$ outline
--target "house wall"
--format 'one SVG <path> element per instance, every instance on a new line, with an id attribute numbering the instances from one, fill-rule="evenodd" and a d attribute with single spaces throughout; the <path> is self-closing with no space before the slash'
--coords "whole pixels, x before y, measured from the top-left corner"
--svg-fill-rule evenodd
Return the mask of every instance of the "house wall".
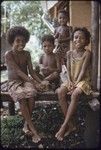
<path id="1" fill-rule="evenodd" d="M 70 1 L 69 6 L 70 20 L 70 26 L 74 27 L 72 28 L 77 27 L 86 27 L 90 32 L 91 30 L 91 2 L 89 1 Z M 71 49 L 73 49 L 73 46 L 71 41 L 70 48 Z M 91 49 L 91 44 L 88 45 L 90 46 L 87 46 L 88 49 Z"/>
<path id="2" fill-rule="evenodd" d="M 91 2 L 89 1 L 70 1 L 70 5 L 69 3 L 70 7 L 69 5 L 70 11 L 70 25 L 74 27 L 79 26 L 79 27 L 82 26 L 80 27 L 84 26 L 88 28 L 88 30 L 92 31 L 91 30 Z"/>

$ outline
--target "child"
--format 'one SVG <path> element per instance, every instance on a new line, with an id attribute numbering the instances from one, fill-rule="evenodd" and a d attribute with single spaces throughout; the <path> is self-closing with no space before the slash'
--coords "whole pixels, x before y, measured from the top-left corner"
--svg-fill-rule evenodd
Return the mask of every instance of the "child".
<path id="1" fill-rule="evenodd" d="M 65 10 L 60 10 L 58 16 L 58 21 L 60 25 L 60 26 L 55 29 L 54 37 L 55 37 L 56 48 L 54 49 L 54 53 L 56 53 L 60 58 L 62 66 L 63 65 L 65 65 L 66 59 L 66 53 L 69 49 L 70 51 L 70 41 L 71 27 L 67 25 L 68 19 L 69 21 L 68 14 Z"/>
<path id="2" fill-rule="evenodd" d="M 7 65 L 8 75 L 8 91 L 12 98 L 13 98 L 14 102 L 19 102 L 21 111 L 23 116 L 25 120 L 25 122 L 23 130 L 26 134 L 29 130 L 32 136 L 32 141 L 36 143 L 40 141 L 41 139 L 36 130 L 32 122 L 31 117 L 34 105 L 35 105 L 35 100 L 36 92 L 37 92 L 35 88 L 38 86 L 41 81 L 36 75 L 33 69 L 31 61 L 31 57 L 29 52 L 24 50 L 24 48 L 29 39 L 30 35 L 28 31 L 28 30 L 23 27 L 19 26 L 15 26 L 8 30 L 7 37 L 7 39 L 9 43 L 12 47 L 12 49 L 6 52 L 5 55 L 5 60 Z M 28 76 L 28 72 L 31 76 L 31 77 Z"/>
<path id="3" fill-rule="evenodd" d="M 44 51 L 44 53 L 40 58 L 39 62 L 41 78 L 48 83 L 48 86 L 50 83 L 51 89 L 55 90 L 57 87 L 59 83 L 59 74 L 61 70 L 61 68 L 60 64 L 59 59 L 58 60 L 53 52 L 54 46 L 54 37 L 51 35 L 44 35 L 42 38 L 42 47 Z"/>
<path id="4" fill-rule="evenodd" d="M 74 48 L 72 51 L 68 51 L 67 54 L 67 69 L 68 73 L 67 74 L 68 78 L 67 82 L 63 83 L 59 89 L 57 90 L 59 102 L 62 110 L 65 117 L 64 121 L 59 130 L 56 134 L 55 136 L 58 140 L 62 141 L 64 137 L 65 136 L 75 129 L 75 127 L 71 121 L 73 115 L 76 109 L 80 95 L 83 93 L 87 94 L 85 95 L 90 95 L 91 93 L 90 72 L 91 58 L 91 54 L 90 50 L 86 50 L 85 47 L 86 46 L 90 43 L 90 32 L 85 28 L 77 28 L 73 31 L 72 40 L 73 40 Z M 71 101 L 68 107 L 67 100 L 66 96 L 67 94 L 71 94 Z"/>

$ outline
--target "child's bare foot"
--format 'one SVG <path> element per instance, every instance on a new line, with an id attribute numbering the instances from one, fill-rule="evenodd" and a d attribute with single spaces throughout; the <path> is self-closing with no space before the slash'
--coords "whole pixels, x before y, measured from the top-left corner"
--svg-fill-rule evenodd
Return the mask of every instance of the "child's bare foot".
<path id="1" fill-rule="evenodd" d="M 65 132 L 64 137 L 68 136 L 70 133 L 76 130 L 76 127 L 72 125 L 73 126 L 69 126 L 69 129 Z"/>
<path id="2" fill-rule="evenodd" d="M 60 141 L 62 141 L 64 137 L 68 136 L 69 134 L 75 130 L 76 130 L 76 129 L 75 125 L 74 127 L 72 123 L 70 127 L 69 124 L 67 128 L 66 128 L 62 126 L 61 127 L 57 133 L 56 133 L 55 137 Z"/>
<path id="3" fill-rule="evenodd" d="M 31 135 L 31 132 L 26 122 L 25 123 L 23 129 L 22 129 L 25 134 Z"/>
<path id="4" fill-rule="evenodd" d="M 33 134 L 32 137 L 32 142 L 37 143 L 41 140 L 41 137 L 39 135 L 35 134 Z"/>
<path id="5" fill-rule="evenodd" d="M 55 136 L 57 139 L 57 140 L 62 141 L 66 132 L 68 129 L 64 128 L 66 127 L 61 126 L 61 127 L 58 132 L 57 132 Z"/>
<path id="6" fill-rule="evenodd" d="M 32 141 L 32 142 L 37 143 L 41 140 L 41 137 L 38 135 L 36 130 L 34 129 L 36 128 L 31 128 Z"/>

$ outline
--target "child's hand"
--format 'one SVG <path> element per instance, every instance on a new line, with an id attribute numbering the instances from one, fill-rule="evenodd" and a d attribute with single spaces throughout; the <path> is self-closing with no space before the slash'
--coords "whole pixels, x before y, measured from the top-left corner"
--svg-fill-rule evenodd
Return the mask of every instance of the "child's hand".
<path id="1" fill-rule="evenodd" d="M 68 90 L 71 91 L 75 88 L 74 83 L 71 81 L 69 81 Z"/>
<path id="2" fill-rule="evenodd" d="M 41 91 L 43 87 L 42 88 L 41 84 L 36 81 L 37 80 L 31 79 L 31 83 L 32 83 L 34 88 L 38 91 Z"/>
<path id="3" fill-rule="evenodd" d="M 40 87 L 41 85 L 41 90 L 43 91 L 47 91 L 49 88 L 49 83 L 50 85 L 49 81 L 45 80 L 41 82 Z"/>
<path id="4" fill-rule="evenodd" d="M 67 95 L 71 95 L 72 94 L 74 90 L 72 90 L 68 92 Z"/>
<path id="5" fill-rule="evenodd" d="M 75 82 L 74 86 L 77 87 L 75 86 L 79 83 L 77 82 Z"/>
<path id="6" fill-rule="evenodd" d="M 75 88 L 75 87 L 74 83 L 70 81 L 69 83 L 68 90 L 69 92 L 66 94 L 71 95 L 72 94 Z"/>
<path id="7" fill-rule="evenodd" d="M 44 80 L 40 83 L 44 86 L 45 84 L 45 86 L 49 85 L 49 81 L 45 80 Z"/>

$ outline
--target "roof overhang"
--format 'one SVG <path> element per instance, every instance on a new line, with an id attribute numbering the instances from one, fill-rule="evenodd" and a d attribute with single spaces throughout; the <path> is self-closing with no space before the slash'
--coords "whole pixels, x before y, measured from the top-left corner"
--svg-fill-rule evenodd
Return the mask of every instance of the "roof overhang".
<path id="1" fill-rule="evenodd" d="M 57 3 L 59 2 L 57 1 L 41 1 L 41 6 L 44 12 L 48 11 L 49 10 Z"/>

